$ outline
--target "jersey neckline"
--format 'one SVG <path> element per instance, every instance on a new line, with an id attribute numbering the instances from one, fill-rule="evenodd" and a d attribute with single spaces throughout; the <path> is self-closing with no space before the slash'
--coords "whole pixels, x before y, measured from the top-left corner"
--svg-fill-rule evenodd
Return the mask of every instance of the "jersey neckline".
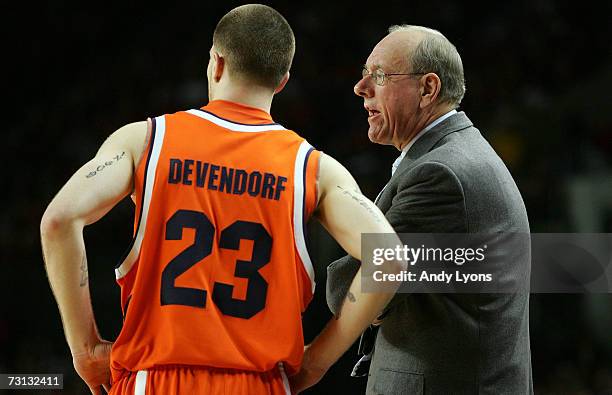
<path id="1" fill-rule="evenodd" d="M 225 121 L 240 125 L 255 125 L 259 126 L 270 125 L 278 125 L 267 112 L 261 109 L 246 105 L 241 103 L 224 100 L 214 100 L 199 109 Z"/>

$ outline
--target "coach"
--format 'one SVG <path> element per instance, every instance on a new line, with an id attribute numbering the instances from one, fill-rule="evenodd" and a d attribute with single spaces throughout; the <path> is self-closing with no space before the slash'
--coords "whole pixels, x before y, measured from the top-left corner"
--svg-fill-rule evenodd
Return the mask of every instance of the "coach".
<path id="1" fill-rule="evenodd" d="M 529 226 L 526 211 L 521 195 L 506 166 L 464 113 L 456 111 L 465 93 L 463 66 L 456 48 L 438 31 L 422 27 L 405 25 L 389 28 L 390 33 L 374 47 L 363 70 L 363 77 L 354 87 L 355 94 L 363 98 L 369 125 L 368 136 L 372 142 L 394 146 L 402 153 L 393 165 L 391 178 L 375 202 L 397 232 L 424 233 L 529 233 Z M 367 394 L 532 394 L 529 330 L 529 267 L 509 264 L 505 274 L 522 291 L 510 294 L 397 294 L 376 327 L 362 336 L 362 345 L 375 337 L 373 351 L 367 350 L 361 369 L 371 356 Z M 328 303 L 333 313 L 338 312 L 350 282 L 360 263 L 347 255 L 328 267 Z"/>

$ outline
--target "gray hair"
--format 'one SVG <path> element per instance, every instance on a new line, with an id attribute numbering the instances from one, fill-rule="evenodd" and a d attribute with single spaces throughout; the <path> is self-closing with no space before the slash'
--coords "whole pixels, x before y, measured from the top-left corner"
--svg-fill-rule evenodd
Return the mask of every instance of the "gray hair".
<path id="1" fill-rule="evenodd" d="M 411 55 L 410 65 L 413 73 L 435 73 L 441 79 L 441 87 L 439 95 L 440 101 L 447 102 L 457 108 L 461 102 L 466 92 L 463 67 L 461 58 L 456 48 L 443 34 L 436 30 L 420 26 L 406 25 L 394 25 L 389 28 L 389 33 L 400 31 L 418 31 L 424 33 L 424 36 L 413 51 Z"/>

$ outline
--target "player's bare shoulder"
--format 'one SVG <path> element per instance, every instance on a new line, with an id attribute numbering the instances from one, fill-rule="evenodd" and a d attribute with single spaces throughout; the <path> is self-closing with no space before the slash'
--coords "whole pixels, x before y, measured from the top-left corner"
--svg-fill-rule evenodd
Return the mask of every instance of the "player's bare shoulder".
<path id="1" fill-rule="evenodd" d="M 325 199 L 326 195 L 331 191 L 346 190 L 361 194 L 361 192 L 358 185 L 348 170 L 334 158 L 324 153 L 321 153 L 319 166 L 318 181 L 319 202 Z"/>
<path id="2" fill-rule="evenodd" d="M 118 129 L 110 135 L 101 147 L 98 153 L 109 150 L 125 152 L 133 160 L 134 168 L 136 168 L 142 157 L 146 149 L 151 133 L 152 127 L 151 120 L 143 121 L 130 123 Z"/>

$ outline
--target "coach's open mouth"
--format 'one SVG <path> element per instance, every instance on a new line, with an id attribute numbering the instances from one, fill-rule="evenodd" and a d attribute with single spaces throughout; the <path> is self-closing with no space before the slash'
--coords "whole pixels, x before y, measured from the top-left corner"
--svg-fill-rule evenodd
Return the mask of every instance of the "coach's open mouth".
<path id="1" fill-rule="evenodd" d="M 364 107 L 368 113 L 368 117 L 373 117 L 379 114 L 380 112 L 377 110 L 373 108 L 366 105 L 364 105 Z"/>

